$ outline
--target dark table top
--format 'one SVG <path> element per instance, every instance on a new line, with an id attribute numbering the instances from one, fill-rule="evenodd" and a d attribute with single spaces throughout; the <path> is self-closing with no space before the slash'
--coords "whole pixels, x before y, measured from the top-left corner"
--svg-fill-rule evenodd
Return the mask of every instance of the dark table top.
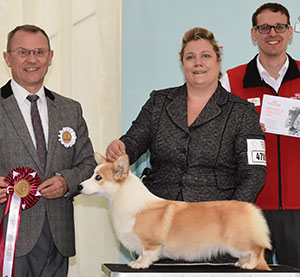
<path id="1" fill-rule="evenodd" d="M 162 264 L 152 265 L 147 269 L 133 269 L 126 265 L 128 264 L 114 264 L 106 263 L 102 265 L 102 269 L 106 274 L 109 270 L 111 272 L 115 272 L 132 273 L 136 272 L 143 273 L 149 272 L 154 273 L 178 273 L 213 272 L 225 272 L 258 272 L 262 273 L 263 272 L 270 273 L 270 271 L 249 270 L 243 269 L 236 267 L 232 264 Z M 272 270 L 271 272 L 291 273 L 295 273 L 299 272 L 300 277 L 300 269 L 286 266 L 282 265 L 269 265 Z"/>

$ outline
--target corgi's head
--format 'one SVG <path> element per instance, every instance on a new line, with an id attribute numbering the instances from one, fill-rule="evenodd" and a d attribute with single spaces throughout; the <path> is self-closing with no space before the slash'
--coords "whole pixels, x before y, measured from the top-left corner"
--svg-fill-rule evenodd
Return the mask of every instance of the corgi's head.
<path id="1" fill-rule="evenodd" d="M 107 161 L 101 154 L 95 152 L 95 159 L 98 165 L 95 168 L 93 176 L 89 179 L 81 183 L 78 188 L 82 194 L 93 194 L 105 197 L 110 199 L 111 195 L 118 191 L 123 181 L 125 180 L 129 173 L 129 157 L 125 154 L 119 157 L 116 161 L 112 163 Z"/>

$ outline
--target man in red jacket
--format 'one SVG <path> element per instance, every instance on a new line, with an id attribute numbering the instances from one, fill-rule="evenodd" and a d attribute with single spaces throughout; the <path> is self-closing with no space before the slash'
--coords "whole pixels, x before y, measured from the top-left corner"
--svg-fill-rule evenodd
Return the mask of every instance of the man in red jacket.
<path id="1" fill-rule="evenodd" d="M 253 103 L 260 114 L 264 94 L 289 98 L 300 99 L 300 61 L 295 61 L 286 52 L 288 41 L 292 39 L 293 29 L 290 25 L 290 16 L 288 10 L 280 4 L 274 3 L 268 3 L 259 7 L 252 16 L 252 27 L 251 31 L 252 39 L 258 43 L 259 53 L 248 63 L 228 70 L 221 81 L 224 88 Z M 263 209 L 270 228 L 273 248 L 273 253 L 266 253 L 267 262 L 272 264 L 272 256 L 274 252 L 278 263 L 300 268 L 300 181 L 298 176 L 300 153 L 300 138 L 266 133 L 267 172 L 265 185 L 257 197 L 256 204 Z"/>

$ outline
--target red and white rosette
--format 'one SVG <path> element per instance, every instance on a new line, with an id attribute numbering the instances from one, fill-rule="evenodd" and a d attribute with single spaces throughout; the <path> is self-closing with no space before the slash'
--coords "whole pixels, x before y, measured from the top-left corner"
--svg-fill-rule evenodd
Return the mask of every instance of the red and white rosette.
<path id="1" fill-rule="evenodd" d="M 7 200 L 4 211 L 2 215 L 0 227 L 0 257 L 1 277 L 7 277 L 14 276 L 14 260 L 20 219 L 21 211 L 33 207 L 39 199 L 41 194 L 36 190 L 41 183 L 40 177 L 38 175 L 33 169 L 21 167 L 12 170 L 4 180 L 8 184 L 7 193 Z M 7 228 L 5 242 L 4 239 L 4 217 L 9 212 Z"/>

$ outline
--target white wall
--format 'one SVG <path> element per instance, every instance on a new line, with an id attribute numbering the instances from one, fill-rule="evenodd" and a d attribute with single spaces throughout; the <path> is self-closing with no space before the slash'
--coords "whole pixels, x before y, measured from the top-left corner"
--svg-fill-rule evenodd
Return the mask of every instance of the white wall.
<path id="1" fill-rule="evenodd" d="M 120 134 L 120 121 L 121 55 L 121 0 L 6 0 L 0 0 L 0 45 L 2 52 L 6 50 L 6 41 L 7 33 L 18 25 L 27 24 L 34 24 L 43 28 L 50 35 L 51 46 L 54 51 L 54 59 L 46 79 L 46 86 L 50 89 L 79 101 L 82 105 L 85 118 L 87 122 L 95 151 L 105 154 L 105 150 L 108 143 Z M 101 264 L 105 262 L 119 262 L 119 244 L 114 235 L 108 213 L 106 200 L 101 198 L 85 196 L 77 196 L 75 202 L 76 246 L 77 255 L 70 259 L 69 277 L 102 276 Z M 3 85 L 11 78 L 10 73 L 3 59 L 0 65 L 0 81 Z"/>

